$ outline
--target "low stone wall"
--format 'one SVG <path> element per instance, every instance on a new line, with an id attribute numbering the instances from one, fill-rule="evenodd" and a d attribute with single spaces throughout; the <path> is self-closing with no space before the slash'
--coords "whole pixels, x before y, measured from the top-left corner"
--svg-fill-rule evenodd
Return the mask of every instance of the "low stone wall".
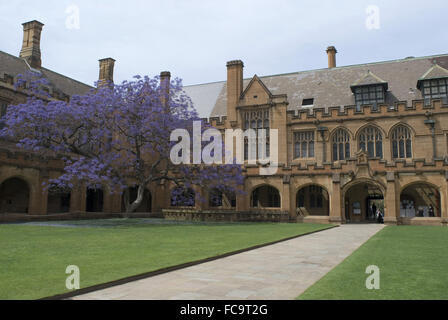
<path id="1" fill-rule="evenodd" d="M 302 216 L 298 216 L 297 218 L 297 222 L 304 223 L 309 223 L 324 224 L 328 224 L 332 223 L 330 220 L 330 216 L 323 216 L 309 215 L 304 217 Z"/>
<path id="2" fill-rule="evenodd" d="M 261 210 L 246 212 L 230 210 L 203 210 L 181 209 L 164 209 L 162 211 L 163 215 L 166 220 L 189 221 L 225 222 L 290 222 L 289 213 L 286 211 Z"/>
<path id="3" fill-rule="evenodd" d="M 4 213 L 0 214 L 0 223 L 28 222 L 38 221 L 53 221 L 76 220 L 103 219 L 119 218 L 123 218 L 125 216 L 121 213 L 103 213 L 81 212 L 75 212 L 73 213 L 66 213 L 46 215 L 15 214 L 11 213 Z M 160 218 L 162 217 L 161 213 L 133 213 L 129 215 L 129 218 Z"/>
<path id="4" fill-rule="evenodd" d="M 414 225 L 435 226 L 439 226 L 444 225 L 442 226 L 447 226 L 448 221 L 447 219 L 443 219 L 439 217 L 415 217 L 411 218 L 401 217 L 397 219 L 397 224 L 400 225 Z"/>

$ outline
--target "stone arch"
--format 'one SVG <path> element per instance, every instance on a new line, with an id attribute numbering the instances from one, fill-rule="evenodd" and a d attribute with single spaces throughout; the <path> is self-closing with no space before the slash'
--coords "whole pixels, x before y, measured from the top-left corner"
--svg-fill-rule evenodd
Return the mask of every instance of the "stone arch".
<path id="1" fill-rule="evenodd" d="M 387 133 L 383 128 L 378 125 L 374 123 L 368 123 L 358 128 L 354 136 L 354 138 L 357 142 L 359 140 L 359 136 L 361 132 L 365 129 L 369 127 L 373 127 L 379 130 L 382 134 L 384 138 L 387 138 Z"/>
<path id="2" fill-rule="evenodd" d="M 415 129 L 411 127 L 411 126 L 404 122 L 400 121 L 391 126 L 391 127 L 387 133 L 387 137 L 388 139 L 390 138 L 392 133 L 397 127 L 402 126 L 406 127 L 411 133 L 413 137 L 416 135 Z"/>
<path id="3" fill-rule="evenodd" d="M 329 193 L 325 186 L 315 183 L 309 183 L 299 187 L 296 191 L 296 206 L 297 210 L 303 214 L 300 214 L 305 216 L 309 215 L 324 216 L 329 216 L 329 206 L 330 202 Z"/>
<path id="4" fill-rule="evenodd" d="M 424 181 L 414 181 L 403 186 L 400 190 L 400 216 L 409 218 L 416 217 L 441 217 L 442 210 L 441 201 L 441 196 L 440 187 L 432 183 Z"/>
<path id="5" fill-rule="evenodd" d="M 250 193 L 250 208 L 281 208 L 281 195 L 279 190 L 275 187 L 269 184 L 260 184 L 254 187 L 253 187 Z"/>
<path id="6" fill-rule="evenodd" d="M 381 182 L 377 180 L 373 179 L 365 178 L 357 178 L 359 179 L 355 179 L 343 185 L 341 191 L 342 191 L 342 195 L 345 196 L 346 191 L 352 187 L 357 184 L 365 183 L 370 184 L 368 183 L 373 184 L 379 188 L 384 195 L 387 189 L 385 185 Z"/>
<path id="7" fill-rule="evenodd" d="M 380 182 L 374 179 L 360 178 L 361 179 L 356 179 L 344 185 L 341 193 L 343 203 L 342 207 L 346 222 L 354 222 L 375 221 L 375 212 L 379 209 L 384 216 L 385 209 L 386 209 L 384 200 L 387 188 Z"/>
<path id="8" fill-rule="evenodd" d="M 344 130 L 349 134 L 350 138 L 350 139 L 354 140 L 355 139 L 355 135 L 350 129 L 346 127 L 341 125 L 342 126 L 338 126 L 332 130 L 331 129 L 330 136 L 330 141 L 332 141 L 332 137 L 339 131 L 337 130 Z"/>
<path id="9" fill-rule="evenodd" d="M 25 179 L 21 177 L 17 176 L 12 176 L 2 181 L 0 185 L 0 212 L 5 213 L 29 213 L 29 209 L 30 205 L 32 188 L 29 182 Z"/>

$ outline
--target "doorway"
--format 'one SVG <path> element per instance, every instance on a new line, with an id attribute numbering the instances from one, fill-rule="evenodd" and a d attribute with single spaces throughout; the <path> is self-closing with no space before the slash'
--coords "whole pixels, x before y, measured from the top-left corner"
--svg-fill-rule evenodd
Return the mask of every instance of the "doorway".
<path id="1" fill-rule="evenodd" d="M 376 222 L 375 214 L 378 209 L 384 214 L 384 198 L 382 190 L 375 183 L 366 181 L 355 184 L 345 192 L 345 216 L 347 222 Z"/>

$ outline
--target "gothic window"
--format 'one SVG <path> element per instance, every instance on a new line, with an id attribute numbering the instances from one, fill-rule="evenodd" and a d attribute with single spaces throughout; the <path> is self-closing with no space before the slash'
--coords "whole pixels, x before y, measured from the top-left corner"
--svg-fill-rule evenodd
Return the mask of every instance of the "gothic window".
<path id="1" fill-rule="evenodd" d="M 369 127 L 364 128 L 361 132 L 359 136 L 359 149 L 367 152 L 368 157 L 374 158 L 372 157 L 383 158 L 382 145 L 382 134 L 377 128 L 369 126 Z"/>
<path id="2" fill-rule="evenodd" d="M 392 154 L 394 159 L 412 158 L 412 143 L 410 131 L 406 126 L 400 125 L 395 128 L 392 133 Z"/>
<path id="3" fill-rule="evenodd" d="M 312 131 L 305 131 L 303 132 L 295 132 L 294 135 L 294 157 L 297 158 L 313 158 L 314 156 L 314 132 Z"/>
<path id="4" fill-rule="evenodd" d="M 250 128 L 255 130 L 258 137 L 261 133 L 261 129 L 266 129 L 266 157 L 270 157 L 270 147 L 269 130 L 270 126 L 269 115 L 269 109 L 263 109 L 255 111 L 243 111 L 244 127 L 245 131 Z M 249 147 L 247 138 L 245 138 L 244 143 L 244 159 L 248 161 L 249 155 L 248 151 Z M 256 144 L 255 151 L 258 147 L 258 143 Z M 256 152 L 257 156 L 258 156 L 258 151 Z"/>
<path id="5" fill-rule="evenodd" d="M 346 130 L 342 129 L 338 129 L 333 136 L 332 143 L 333 157 L 333 161 L 342 160 L 346 160 L 344 159 L 350 158 L 350 136 Z"/>

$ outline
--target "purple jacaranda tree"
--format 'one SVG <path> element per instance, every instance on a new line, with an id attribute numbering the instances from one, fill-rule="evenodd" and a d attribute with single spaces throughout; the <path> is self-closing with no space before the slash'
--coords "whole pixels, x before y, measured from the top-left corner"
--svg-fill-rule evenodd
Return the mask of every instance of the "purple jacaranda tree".
<path id="1" fill-rule="evenodd" d="M 49 180 L 49 186 L 64 189 L 71 189 L 77 186 L 86 186 L 90 188 L 104 188 L 113 193 L 124 193 L 126 213 L 134 212 L 141 204 L 146 186 L 153 183 L 174 183 L 181 191 L 197 185 L 210 190 L 216 189 L 222 192 L 239 192 L 243 180 L 240 165 L 173 164 L 170 158 L 170 151 L 175 142 L 170 142 L 170 135 L 173 130 L 183 128 L 191 131 L 192 122 L 199 119 L 190 99 L 182 89 L 182 81 L 177 78 L 165 84 L 158 76 L 153 78 L 136 76 L 132 81 L 126 81 L 117 85 L 104 83 L 84 95 L 72 96 L 69 102 L 52 99 L 43 88 L 47 85 L 46 80 L 34 75 L 31 81 L 29 75 L 19 78 L 17 87 L 34 92 L 25 103 L 9 107 L 3 121 L 5 125 L 1 132 L 1 136 L 11 138 L 21 147 L 36 153 L 51 153 L 64 161 L 64 171 L 58 178 Z M 136 200 L 130 201 L 129 187 L 138 187 Z M 175 191 L 175 201 L 189 201 L 181 196 L 186 192 Z"/>

